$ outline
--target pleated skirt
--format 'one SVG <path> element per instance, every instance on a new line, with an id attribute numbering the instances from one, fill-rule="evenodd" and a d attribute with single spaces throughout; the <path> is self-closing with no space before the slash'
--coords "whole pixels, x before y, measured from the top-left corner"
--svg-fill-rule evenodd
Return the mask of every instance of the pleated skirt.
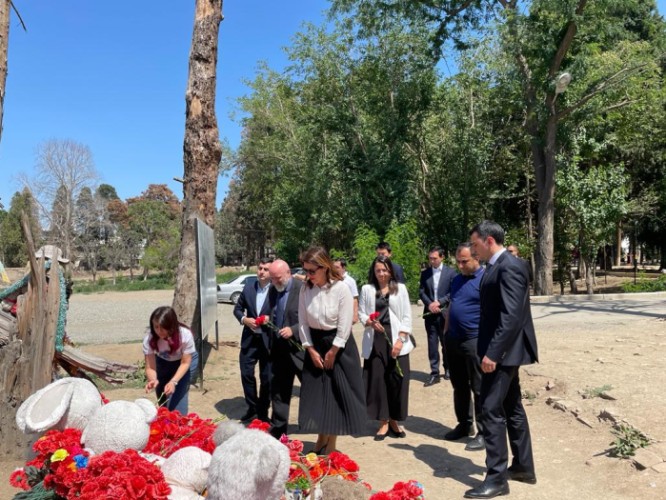
<path id="1" fill-rule="evenodd" d="M 360 435 L 365 433 L 367 420 L 363 379 L 358 349 L 354 337 L 350 335 L 345 347 L 339 350 L 332 370 L 321 370 L 315 367 L 310 356 L 306 353 L 303 368 L 299 408 L 299 425 L 302 432 L 335 435 Z M 312 345 L 323 358 L 332 345 L 337 330 L 330 331 L 311 329 Z"/>

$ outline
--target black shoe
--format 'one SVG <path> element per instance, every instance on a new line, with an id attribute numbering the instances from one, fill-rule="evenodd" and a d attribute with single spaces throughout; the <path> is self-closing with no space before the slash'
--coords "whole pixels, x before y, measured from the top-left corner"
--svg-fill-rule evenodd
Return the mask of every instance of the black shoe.
<path id="1" fill-rule="evenodd" d="M 473 429 L 469 426 L 458 424 L 455 428 L 448 432 L 444 435 L 444 439 L 450 441 L 455 441 L 462 438 L 472 436 L 473 434 Z"/>
<path id="2" fill-rule="evenodd" d="M 485 449 L 485 441 L 483 437 L 479 432 L 473 439 L 469 441 L 465 447 L 465 450 L 470 451 L 479 451 Z"/>
<path id="3" fill-rule="evenodd" d="M 428 387 L 438 383 L 440 383 L 440 379 L 439 375 L 431 375 L 428 380 L 424 383 L 424 387 Z"/>
<path id="4" fill-rule="evenodd" d="M 509 467 L 507 470 L 509 480 L 521 482 L 532 485 L 536 484 L 537 480 L 534 472 L 522 471 L 513 470 Z"/>
<path id="5" fill-rule="evenodd" d="M 508 495 L 509 493 L 509 486 L 506 482 L 498 484 L 489 484 L 484 481 L 481 485 L 476 488 L 466 491 L 464 495 L 465 498 L 480 498 L 482 499 L 493 498 L 497 496 Z"/>
<path id="6" fill-rule="evenodd" d="M 376 434 L 374 437 L 374 441 L 382 441 L 389 435 L 389 431 L 388 429 L 385 433 L 381 434 Z"/>
<path id="7" fill-rule="evenodd" d="M 258 416 L 255 410 L 250 409 L 239 419 L 241 423 L 246 424 L 257 418 L 258 418 Z"/>
<path id="8" fill-rule="evenodd" d="M 391 437 L 398 438 L 406 438 L 406 433 L 404 430 L 396 431 L 390 426 L 389 427 L 389 434 Z"/>
<path id="9" fill-rule="evenodd" d="M 450 380 L 450 371 L 447 369 L 442 377 L 445 380 Z"/>

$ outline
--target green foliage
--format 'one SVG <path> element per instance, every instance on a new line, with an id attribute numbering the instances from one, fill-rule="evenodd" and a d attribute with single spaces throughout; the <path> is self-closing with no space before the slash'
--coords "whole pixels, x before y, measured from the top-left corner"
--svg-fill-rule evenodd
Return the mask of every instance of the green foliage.
<path id="1" fill-rule="evenodd" d="M 33 239 L 37 248 L 40 245 L 41 233 L 38 220 L 37 208 L 33 196 L 27 188 L 20 192 L 16 192 L 12 198 L 9 209 L 4 215 L 0 224 L 0 255 L 3 259 L 3 264 L 8 267 L 21 267 L 26 265 L 28 257 L 25 241 L 21 227 L 21 214 L 25 212 L 29 218 Z"/>
<path id="2" fill-rule="evenodd" d="M 630 282 L 623 283 L 622 288 L 625 293 L 657 292 L 662 291 L 666 291 L 666 275 L 662 274 L 656 278 L 647 278 L 643 272 L 636 283 Z"/>
<path id="3" fill-rule="evenodd" d="M 593 388 L 588 388 L 583 391 L 583 399 L 589 399 L 599 397 L 604 393 L 612 389 L 612 385 L 604 385 L 599 387 Z"/>
<path id="4" fill-rule="evenodd" d="M 421 265 L 425 258 L 426 252 L 420 239 L 418 223 L 412 219 L 403 223 L 393 222 L 386 233 L 385 240 L 392 246 L 392 259 L 403 267 L 408 291 L 410 298 L 413 302 L 417 301 L 419 288 Z"/>
<path id="5" fill-rule="evenodd" d="M 647 446 L 650 444 L 650 440 L 639 430 L 627 424 L 618 424 L 611 432 L 617 437 L 611 444 L 610 455 L 614 457 L 627 458 L 634 455 L 636 450 Z"/>
<path id="6" fill-rule="evenodd" d="M 165 273 L 163 274 L 150 275 L 146 280 L 136 278 L 132 279 L 125 277 L 118 277 L 116 285 L 109 281 L 100 278 L 97 283 L 82 281 L 74 281 L 73 292 L 85 294 L 94 293 L 102 293 L 106 291 L 133 291 L 173 289 L 175 282 L 173 273 Z"/>
<path id="7" fill-rule="evenodd" d="M 347 269 L 348 273 L 356 280 L 359 288 L 368 282 L 368 273 L 371 266 L 372 262 L 376 256 L 376 252 L 375 248 L 380 241 L 380 237 L 375 231 L 363 223 L 357 228 L 354 239 L 353 246 L 353 252 L 354 258 L 353 262 L 348 262 Z"/>

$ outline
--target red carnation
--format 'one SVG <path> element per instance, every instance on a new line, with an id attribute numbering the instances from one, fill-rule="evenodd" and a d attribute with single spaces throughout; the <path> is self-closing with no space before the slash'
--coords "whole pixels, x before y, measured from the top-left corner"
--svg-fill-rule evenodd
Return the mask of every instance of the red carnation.
<path id="1" fill-rule="evenodd" d="M 268 320 L 268 316 L 266 315 L 261 315 L 255 319 L 255 325 L 257 326 L 261 326 L 265 324 Z"/>
<path id="2" fill-rule="evenodd" d="M 380 314 L 379 312 L 374 312 L 369 315 L 369 319 L 372 321 L 376 321 L 379 318 Z"/>

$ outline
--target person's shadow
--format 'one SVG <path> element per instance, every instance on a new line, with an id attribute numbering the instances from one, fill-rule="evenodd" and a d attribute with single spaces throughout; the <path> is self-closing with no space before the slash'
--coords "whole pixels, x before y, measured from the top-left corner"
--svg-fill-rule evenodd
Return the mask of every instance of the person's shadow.
<path id="1" fill-rule="evenodd" d="M 410 415 L 404 423 L 405 428 L 408 432 L 420 434 L 439 440 L 443 440 L 446 433 L 452 429 L 437 421 L 431 420 L 423 417 Z"/>
<path id="2" fill-rule="evenodd" d="M 476 464 L 467 458 L 451 454 L 444 444 L 440 446 L 428 444 L 422 444 L 415 446 L 408 444 L 397 443 L 389 445 L 400 450 L 411 451 L 416 459 L 429 466 L 433 471 L 433 476 L 440 478 L 450 478 L 467 485 L 472 488 L 478 486 L 482 481 L 470 476 L 485 473 L 486 469 Z"/>
<path id="3" fill-rule="evenodd" d="M 247 406 L 244 397 L 239 396 L 229 399 L 224 399 L 217 402 L 214 406 L 219 413 L 226 416 L 230 419 L 240 419 L 244 415 L 247 410 Z"/>

